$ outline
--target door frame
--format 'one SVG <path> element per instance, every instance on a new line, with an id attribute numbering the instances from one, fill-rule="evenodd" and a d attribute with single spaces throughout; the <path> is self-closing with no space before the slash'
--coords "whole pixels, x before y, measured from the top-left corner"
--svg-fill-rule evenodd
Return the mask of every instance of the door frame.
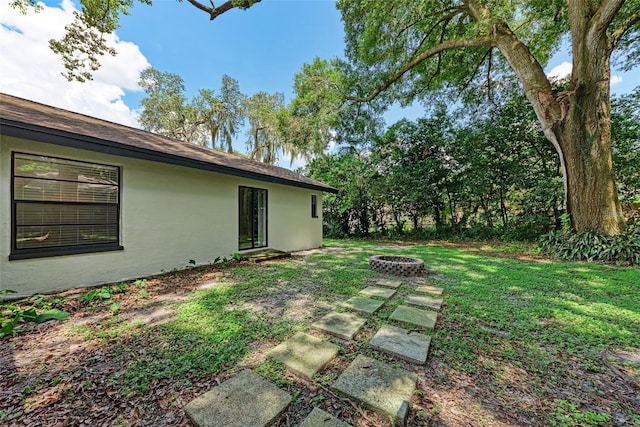
<path id="1" fill-rule="evenodd" d="M 239 250 L 248 250 L 268 247 L 268 190 L 266 189 L 246 186 L 239 186 L 238 195 L 238 246 Z M 259 220 L 259 212 L 254 210 L 250 213 L 251 219 L 249 223 L 250 227 L 249 233 L 251 244 L 249 247 L 241 247 L 241 241 L 243 222 L 242 224 L 243 191 L 250 191 L 250 200 L 249 205 L 252 207 L 256 206 L 256 198 L 258 192 L 264 192 L 264 244 L 262 245 L 256 243 L 257 238 L 255 236 L 260 234 L 259 228 L 256 233 L 255 226 L 260 227 L 261 223 Z M 260 209 L 259 205 L 257 208 Z"/>

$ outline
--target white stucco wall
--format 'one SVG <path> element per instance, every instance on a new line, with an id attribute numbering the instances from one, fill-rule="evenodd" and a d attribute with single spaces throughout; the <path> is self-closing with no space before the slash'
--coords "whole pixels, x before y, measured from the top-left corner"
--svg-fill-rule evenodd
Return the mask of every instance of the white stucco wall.
<path id="1" fill-rule="evenodd" d="M 13 289 L 24 295 L 116 282 L 150 275 L 185 267 L 192 258 L 199 264 L 209 263 L 218 256 L 223 257 L 238 252 L 238 186 L 245 186 L 268 189 L 268 247 L 288 251 L 320 247 L 322 242 L 321 192 L 164 164 L 109 155 L 2 136 L 0 142 L 0 289 Z M 11 230 L 10 168 L 12 151 L 107 164 L 121 167 L 120 242 L 125 250 L 119 251 L 61 256 L 9 261 Z M 311 194 L 318 195 L 318 218 L 311 218 Z"/>

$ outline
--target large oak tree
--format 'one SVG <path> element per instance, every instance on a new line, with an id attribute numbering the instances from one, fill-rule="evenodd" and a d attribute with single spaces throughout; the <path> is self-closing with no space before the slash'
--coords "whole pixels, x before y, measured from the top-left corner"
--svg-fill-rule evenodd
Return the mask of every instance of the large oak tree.
<path id="1" fill-rule="evenodd" d="M 369 76 L 356 99 L 364 101 L 380 96 L 393 100 L 409 102 L 435 89 L 462 90 L 479 81 L 489 93 L 496 74 L 515 74 L 536 114 L 546 137 L 556 149 L 563 167 L 568 210 L 577 232 L 592 230 L 614 235 L 624 230 L 625 225 L 614 178 L 611 150 L 610 99 L 611 58 L 617 48 L 624 66 L 629 69 L 637 63 L 638 46 L 637 36 L 640 31 L 640 1 L 606 0 L 602 1 L 570 0 L 496 1 L 464 0 L 460 1 L 442 0 L 375 2 L 364 0 L 339 0 L 338 5 L 342 12 L 347 36 L 347 54 L 360 70 L 358 75 Z M 568 89 L 557 92 L 542 68 L 566 36 L 570 40 L 573 68 Z"/>
<path id="2" fill-rule="evenodd" d="M 409 102 L 435 89 L 466 89 L 484 75 L 485 86 L 490 90 L 494 73 L 512 72 L 520 81 L 528 100 L 533 107 L 546 137 L 556 149 L 563 167 L 567 204 L 574 227 L 578 232 L 592 230 L 614 235 L 624 230 L 625 225 L 614 178 L 611 150 L 610 101 L 611 62 L 615 52 L 625 69 L 636 66 L 640 55 L 640 0 L 396 0 L 392 1 L 338 0 L 338 7 L 342 12 L 347 41 L 347 55 L 363 78 L 351 94 L 353 100 L 366 101 L 379 97 L 391 102 L 398 100 Z M 99 55 L 114 53 L 104 42 L 102 35 L 116 30 L 120 13 L 128 13 L 134 0 L 81 0 L 83 7 L 63 39 L 51 42 L 52 48 L 63 56 L 70 78 L 87 79 L 99 63 Z M 570 41 L 573 69 L 568 90 L 556 91 L 542 68 L 565 38 Z M 234 8 L 248 9 L 260 0 L 231 0 L 216 6 L 213 1 L 202 3 L 196 0 L 188 0 L 189 4 L 202 11 L 212 20 Z M 34 4 L 35 0 L 14 0 L 18 7 Z"/>

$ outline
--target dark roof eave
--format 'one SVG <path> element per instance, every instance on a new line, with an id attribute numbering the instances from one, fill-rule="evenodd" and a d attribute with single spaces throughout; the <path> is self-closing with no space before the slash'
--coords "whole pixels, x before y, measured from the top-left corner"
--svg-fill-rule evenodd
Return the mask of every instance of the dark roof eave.
<path id="1" fill-rule="evenodd" d="M 1 134 L 9 136 L 48 143 L 107 154 L 186 167 L 214 172 L 267 182 L 332 193 L 339 192 L 336 188 L 328 186 L 321 186 L 253 172 L 176 155 L 133 146 L 97 138 L 39 126 L 0 118 Z"/>

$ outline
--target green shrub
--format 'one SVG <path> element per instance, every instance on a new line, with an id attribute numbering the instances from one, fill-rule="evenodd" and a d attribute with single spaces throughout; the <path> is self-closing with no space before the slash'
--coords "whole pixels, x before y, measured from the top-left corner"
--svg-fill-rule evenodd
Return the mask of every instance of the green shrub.
<path id="1" fill-rule="evenodd" d="M 15 335 L 15 329 L 20 323 L 29 322 L 43 323 L 49 320 L 65 320 L 70 316 L 67 312 L 54 308 L 40 314 L 38 314 L 34 305 L 23 309 L 19 306 L 2 300 L 5 295 L 17 293 L 12 290 L 0 290 L 0 338 Z"/>
<path id="2" fill-rule="evenodd" d="M 611 262 L 627 265 L 640 265 L 640 221 L 630 220 L 627 229 L 622 235 L 610 236 L 593 232 L 587 232 L 575 234 L 565 227 L 561 230 L 553 231 L 539 238 L 539 245 L 543 253 L 565 260 L 577 260 Z"/>

